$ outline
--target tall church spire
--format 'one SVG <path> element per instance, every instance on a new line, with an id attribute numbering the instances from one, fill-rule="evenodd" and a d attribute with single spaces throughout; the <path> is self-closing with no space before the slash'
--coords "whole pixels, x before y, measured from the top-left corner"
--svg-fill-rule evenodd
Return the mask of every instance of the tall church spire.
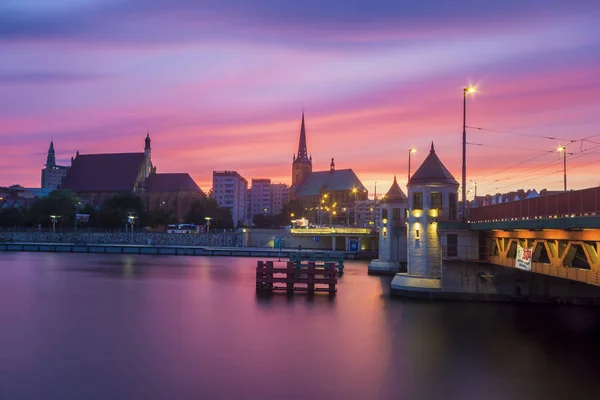
<path id="1" fill-rule="evenodd" d="M 54 166 L 56 165 L 55 156 L 55 152 L 53 144 L 53 141 L 51 141 L 47 156 L 46 166 Z"/>
<path id="2" fill-rule="evenodd" d="M 311 162 L 308 156 L 306 140 L 305 124 L 304 117 L 304 111 L 302 114 L 302 119 L 300 135 L 298 151 L 297 156 L 294 162 L 309 163 Z"/>

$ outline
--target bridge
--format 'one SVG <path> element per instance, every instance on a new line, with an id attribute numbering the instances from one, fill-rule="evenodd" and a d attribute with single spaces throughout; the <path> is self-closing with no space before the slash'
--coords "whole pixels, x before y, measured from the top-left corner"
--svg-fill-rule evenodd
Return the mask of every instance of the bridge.
<path id="1" fill-rule="evenodd" d="M 443 221 L 439 222 L 438 231 L 448 239 L 442 245 L 442 256 L 444 260 L 460 260 L 483 261 L 509 268 L 514 268 L 518 245 L 524 248 L 533 248 L 532 255 L 531 272 L 600 286 L 600 261 L 598 255 L 600 251 L 600 187 L 596 187 L 535 198 L 473 208 L 470 210 L 468 222 Z"/>

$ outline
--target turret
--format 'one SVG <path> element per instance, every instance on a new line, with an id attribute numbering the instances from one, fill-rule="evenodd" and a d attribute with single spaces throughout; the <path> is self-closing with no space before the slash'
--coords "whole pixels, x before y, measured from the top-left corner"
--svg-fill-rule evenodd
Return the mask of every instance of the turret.
<path id="1" fill-rule="evenodd" d="M 433 142 L 432 143 L 430 153 L 408 182 L 408 188 L 409 208 L 407 237 L 408 241 L 408 274 L 428 278 L 439 279 L 441 275 L 441 244 L 437 229 L 437 222 L 441 220 L 457 220 L 457 195 L 459 184 L 436 155 Z"/>
<path id="2" fill-rule="evenodd" d="M 371 261 L 368 268 L 370 273 L 380 273 L 399 272 L 406 264 L 407 258 L 406 241 L 406 216 L 408 205 L 408 198 L 402 191 L 398 184 L 395 175 L 394 180 L 392 185 L 388 191 L 383 197 L 383 201 L 380 205 L 381 215 L 381 223 L 379 231 L 379 258 L 375 260 Z"/>

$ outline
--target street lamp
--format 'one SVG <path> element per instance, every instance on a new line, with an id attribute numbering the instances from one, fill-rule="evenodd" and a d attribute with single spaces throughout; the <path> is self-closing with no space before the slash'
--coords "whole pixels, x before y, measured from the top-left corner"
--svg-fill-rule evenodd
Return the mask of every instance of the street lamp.
<path id="1" fill-rule="evenodd" d="M 78 209 L 81 204 L 82 204 L 81 201 L 76 201 L 75 204 L 75 223 L 74 221 L 75 227 L 75 231 L 79 230 L 78 229 L 78 219 L 77 221 L 78 215 Z"/>
<path id="2" fill-rule="evenodd" d="M 356 215 L 357 209 L 357 202 L 358 190 L 356 187 L 352 187 L 352 192 L 355 196 L 355 201 L 353 206 L 354 216 L 354 226 L 358 225 L 357 224 L 357 213 Z"/>
<path id="3" fill-rule="evenodd" d="M 417 153 L 415 152 L 418 151 L 414 148 L 410 148 L 408 152 L 408 181 L 410 180 L 411 174 L 411 154 Z"/>
<path id="4" fill-rule="evenodd" d="M 207 235 L 209 235 L 210 223 L 210 221 L 214 218 L 210 217 L 205 217 L 207 229 Z"/>
<path id="5" fill-rule="evenodd" d="M 137 217 L 132 214 L 134 213 L 130 213 L 127 218 L 127 222 L 129 223 L 130 227 L 131 234 L 133 235 L 134 231 L 134 224 L 135 220 Z"/>
<path id="6" fill-rule="evenodd" d="M 564 182 L 564 191 L 567 191 L 567 179 L 566 166 L 566 162 L 567 150 L 565 146 L 559 146 L 557 150 L 559 152 L 563 152 L 563 162 Z"/>
<path id="7" fill-rule="evenodd" d="M 467 203 L 466 198 L 466 102 L 467 94 L 472 94 L 476 92 L 476 87 L 470 85 L 468 87 L 463 88 L 463 130 L 462 153 L 462 217 L 465 221 L 467 217 L 466 212 L 466 207 Z"/>
<path id="8" fill-rule="evenodd" d="M 61 216 L 54 215 L 50 215 L 51 221 L 53 225 L 53 233 L 55 233 L 55 227 L 56 223 Z"/>

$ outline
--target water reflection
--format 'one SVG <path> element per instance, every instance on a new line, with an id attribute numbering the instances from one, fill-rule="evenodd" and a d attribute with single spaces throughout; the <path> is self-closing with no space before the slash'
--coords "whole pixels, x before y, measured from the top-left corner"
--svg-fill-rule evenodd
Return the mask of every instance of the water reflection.
<path id="1" fill-rule="evenodd" d="M 581 397 L 599 392 L 598 374 L 600 320 L 597 309 L 493 304 L 424 302 L 388 298 L 389 277 L 367 276 L 365 263 L 348 263 L 335 297 L 303 294 L 262 296 L 255 294 L 255 259 L 241 258 L 21 253 L 2 253 L 0 257 L 0 398 L 88 399 L 237 398 L 342 398 L 346 399 L 443 398 L 478 399 Z"/>

